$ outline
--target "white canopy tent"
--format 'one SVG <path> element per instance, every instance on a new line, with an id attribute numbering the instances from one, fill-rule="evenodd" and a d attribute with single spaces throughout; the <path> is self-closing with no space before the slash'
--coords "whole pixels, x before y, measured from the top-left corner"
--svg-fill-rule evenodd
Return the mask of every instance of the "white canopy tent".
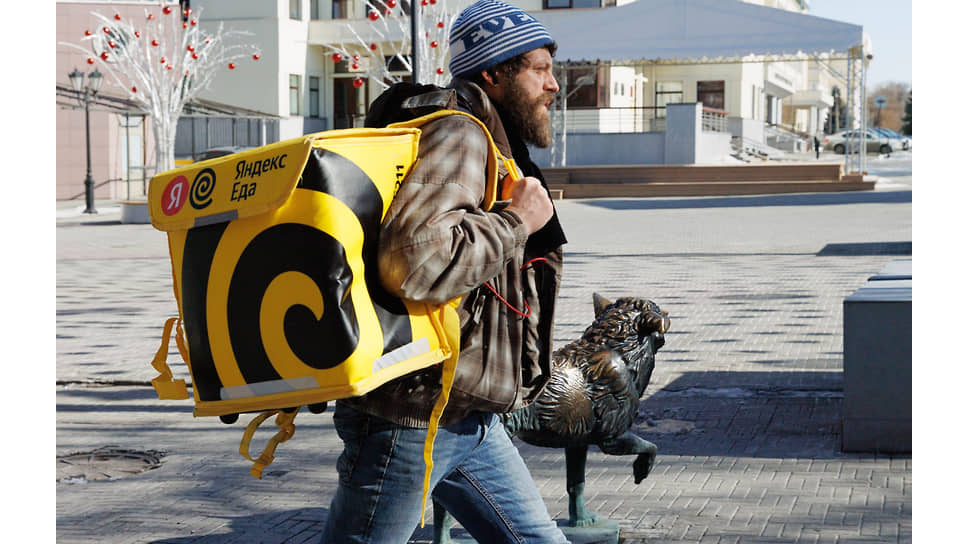
<path id="1" fill-rule="evenodd" d="M 777 61 L 808 57 L 847 60 L 847 74 L 843 76 L 847 83 L 848 126 L 866 129 L 865 66 L 871 57 L 871 45 L 861 26 L 774 8 L 765 7 L 734 0 L 638 0 L 631 3 L 616 7 L 540 11 L 533 14 L 547 27 L 558 43 L 557 62 L 570 63 L 677 61 L 683 63 L 710 64 L 720 62 L 763 61 L 763 57 Z M 863 154 L 847 155 L 846 169 L 849 174 L 863 171 Z"/>

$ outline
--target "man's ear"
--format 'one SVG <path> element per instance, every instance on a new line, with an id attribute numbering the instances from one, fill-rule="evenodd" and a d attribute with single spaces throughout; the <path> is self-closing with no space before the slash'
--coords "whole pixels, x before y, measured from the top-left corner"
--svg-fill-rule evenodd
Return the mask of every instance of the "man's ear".
<path id="1" fill-rule="evenodd" d="M 490 86 L 497 86 L 496 74 L 491 72 L 487 70 L 483 70 L 481 73 L 482 78 L 485 83 Z"/>
<path id="2" fill-rule="evenodd" d="M 497 82 L 498 77 L 496 73 L 485 70 L 481 72 L 482 82 L 483 83 L 482 88 L 485 92 L 492 100 L 499 101 L 503 100 L 503 89 Z"/>

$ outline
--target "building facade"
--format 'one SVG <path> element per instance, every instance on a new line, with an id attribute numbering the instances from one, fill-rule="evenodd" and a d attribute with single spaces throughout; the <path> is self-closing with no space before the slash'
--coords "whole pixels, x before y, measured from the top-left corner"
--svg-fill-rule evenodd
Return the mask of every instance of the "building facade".
<path id="1" fill-rule="evenodd" d="M 386 22 L 368 6 L 406 8 L 405 0 L 283 0 L 186 0 L 160 3 L 182 9 L 188 6 L 200 13 L 201 28 L 242 30 L 249 33 L 249 40 L 259 48 L 261 59 L 238 70 L 222 70 L 201 98 L 263 114 L 274 119 L 271 131 L 261 127 L 261 137 L 245 139 L 244 145 L 267 143 L 321 130 L 361 126 L 369 103 L 385 88 L 377 78 L 366 76 L 366 49 L 362 60 L 334 59 L 334 45 L 355 43 L 394 50 L 392 46 L 409 37 L 401 28 L 383 27 L 379 44 L 373 43 L 375 26 Z M 635 132 L 662 131 L 666 104 L 696 102 L 729 118 L 729 131 L 736 136 L 791 149 L 805 150 L 802 145 L 821 131 L 833 102 L 831 93 L 834 86 L 844 87 L 845 61 L 804 56 L 792 59 L 749 56 L 729 59 L 678 59 L 674 61 L 604 60 L 591 64 L 557 66 L 565 96 L 563 122 L 568 132 Z M 98 198 L 132 199 L 130 178 L 143 179 L 153 174 L 150 121 L 135 114 L 92 112 L 92 158 Z M 58 112 L 58 199 L 77 198 L 84 193 L 83 111 L 62 103 Z M 143 15 L 148 6 L 158 10 L 159 2 L 74 0 L 57 2 L 57 40 L 77 43 L 85 29 L 94 24 L 90 11 Z M 631 3 L 624 0 L 511 0 L 513 4 L 535 14 L 557 10 L 606 9 Z M 85 68 L 85 55 L 57 46 L 58 83 L 63 86 L 72 67 Z M 810 12 L 808 0 L 743 0 L 748 3 L 803 14 Z M 203 146 L 211 144 L 208 138 L 198 138 L 199 122 L 186 129 L 180 128 L 179 142 L 186 142 L 185 131 L 191 131 L 192 151 L 180 153 L 185 161 L 204 139 Z M 472 0 L 439 0 L 427 9 L 445 6 L 448 14 L 456 14 Z M 395 76 L 405 79 L 410 68 L 388 55 L 384 57 Z"/>

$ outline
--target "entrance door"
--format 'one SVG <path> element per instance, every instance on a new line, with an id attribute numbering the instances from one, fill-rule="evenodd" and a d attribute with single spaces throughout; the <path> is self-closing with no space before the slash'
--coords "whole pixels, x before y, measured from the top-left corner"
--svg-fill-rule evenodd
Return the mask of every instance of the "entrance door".
<path id="1" fill-rule="evenodd" d="M 366 112 L 366 101 L 368 81 L 363 78 L 363 85 L 358 88 L 353 85 L 354 78 L 348 77 L 333 78 L 334 102 L 334 128 L 338 129 L 362 126 Z"/>

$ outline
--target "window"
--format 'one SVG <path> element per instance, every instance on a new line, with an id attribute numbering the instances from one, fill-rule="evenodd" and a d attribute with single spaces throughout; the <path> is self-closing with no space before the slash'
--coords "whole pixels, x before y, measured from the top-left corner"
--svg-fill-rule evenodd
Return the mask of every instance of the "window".
<path id="1" fill-rule="evenodd" d="M 543 0 L 543 9 L 558 9 L 581 8 L 599 8 L 603 6 L 602 0 Z M 615 5 L 615 0 L 605 0 L 605 5 Z"/>
<path id="2" fill-rule="evenodd" d="M 290 18 L 292 19 L 301 20 L 301 4 L 302 0 L 290 0 L 289 4 L 289 8 Z"/>
<path id="3" fill-rule="evenodd" d="M 600 70 L 595 67 L 568 67 L 567 72 L 567 85 L 566 89 L 568 94 L 567 108 L 592 108 L 607 107 L 609 102 L 608 97 L 610 86 L 608 80 L 608 71 L 604 67 Z"/>
<path id="4" fill-rule="evenodd" d="M 332 19 L 346 19 L 350 17 L 351 1 L 349 0 L 332 0 Z"/>
<path id="5" fill-rule="evenodd" d="M 299 101 L 301 92 L 300 85 L 301 76 L 297 75 L 289 75 L 289 87 L 290 115 L 299 115 L 300 113 Z"/>
<path id="6" fill-rule="evenodd" d="M 657 82 L 655 94 L 655 106 L 662 109 L 656 109 L 656 118 L 664 118 L 666 114 L 665 108 L 666 104 L 681 103 L 683 99 L 683 87 L 681 82 Z"/>
<path id="7" fill-rule="evenodd" d="M 725 85 L 722 79 L 717 81 L 697 81 L 697 101 L 702 103 L 704 107 L 721 110 L 725 110 L 724 91 Z"/>
<path id="8" fill-rule="evenodd" d="M 310 20 L 321 20 L 320 13 L 321 13 L 320 6 L 322 0 L 310 0 Z"/>
<path id="9" fill-rule="evenodd" d="M 319 108 L 320 92 L 319 85 L 320 77 L 309 76 L 308 80 L 309 90 L 309 116 L 313 118 L 319 118 Z"/>

